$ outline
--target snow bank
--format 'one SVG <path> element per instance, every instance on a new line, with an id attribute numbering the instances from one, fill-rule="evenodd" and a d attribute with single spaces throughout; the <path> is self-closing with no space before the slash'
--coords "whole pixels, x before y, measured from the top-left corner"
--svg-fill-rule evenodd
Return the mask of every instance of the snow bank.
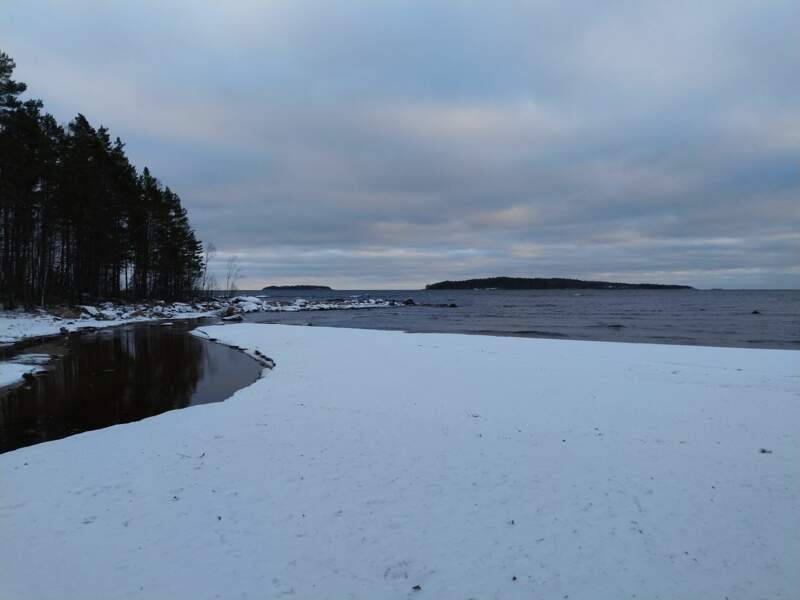
<path id="1" fill-rule="evenodd" d="M 42 370 L 40 367 L 11 362 L 0 362 L 0 388 L 15 384 L 22 380 L 25 374 L 30 373 L 35 373 Z M 2 498 L 2 494 L 0 492 L 0 499 Z"/>
<path id="2" fill-rule="evenodd" d="M 12 361 L 0 361 L 0 388 L 15 384 L 22 380 L 26 374 L 32 374 L 45 370 L 40 366 L 47 364 L 51 359 L 50 355 L 38 353 L 31 353 L 18 355 Z"/>
<path id="3" fill-rule="evenodd" d="M 149 321 L 157 319 L 182 319 L 214 316 L 229 317 L 246 313 L 364 309 L 394 307 L 402 305 L 396 301 L 377 298 L 318 300 L 311 302 L 301 298 L 291 302 L 283 301 L 272 301 L 252 296 L 240 296 L 232 298 L 191 305 L 177 302 L 171 304 L 161 303 L 153 305 L 124 305 L 107 302 L 98 307 L 83 305 L 75 307 L 81 311 L 68 318 L 42 310 L 34 312 L 0 311 L 0 344 L 11 344 L 26 338 L 48 336 L 90 328 L 110 327 L 132 322 Z"/>
<path id="4" fill-rule="evenodd" d="M 176 319 L 214 316 L 219 313 L 219 307 L 194 309 L 191 313 L 181 309 L 177 315 L 170 307 L 168 311 L 160 306 L 151 307 L 120 306 L 114 310 L 108 307 L 101 309 L 88 306 L 81 306 L 82 314 L 73 318 L 67 318 L 41 311 L 34 312 L 0 311 L 0 344 L 11 344 L 27 338 L 49 336 L 86 329 L 95 329 L 122 325 L 127 323 L 149 321 L 165 318 Z"/>
<path id="5" fill-rule="evenodd" d="M 795 464 L 800 450 L 800 386 L 798 352 L 604 343 L 243 324 L 203 328 L 206 335 L 275 358 L 278 367 L 225 403 L 205 405 L 0 455 L 0 598 L 278 598 L 542 598 L 607 600 L 622 598 L 794 598 L 800 593 L 800 475 Z"/>

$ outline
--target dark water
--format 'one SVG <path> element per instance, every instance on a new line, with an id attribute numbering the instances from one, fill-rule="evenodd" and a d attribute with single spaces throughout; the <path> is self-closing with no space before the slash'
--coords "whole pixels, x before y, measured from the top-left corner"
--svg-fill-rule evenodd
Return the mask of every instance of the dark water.
<path id="1" fill-rule="evenodd" d="M 171 326 L 149 323 L 102 330 L 89 334 L 75 334 L 40 345 L 24 348 L 24 353 L 45 353 L 57 356 L 46 373 L 39 374 L 32 383 L 0 392 L 0 452 L 107 426 L 134 421 L 170 410 L 224 400 L 241 388 L 257 380 L 262 370 L 261 366 L 242 352 L 189 335 L 196 322 L 177 321 Z"/>
<path id="2" fill-rule="evenodd" d="M 763 348 L 800 349 L 800 290 L 546 290 L 540 291 L 459 290 L 455 291 L 349 291 L 301 292 L 288 295 L 284 292 L 247 292 L 276 299 L 293 299 L 299 296 L 307 299 L 347 297 L 357 295 L 402 300 L 409 297 L 419 304 L 457 304 L 458 308 L 440 308 L 422 306 L 346 311 L 282 313 L 263 313 L 247 316 L 251 321 L 429 332 L 450 332 L 532 337 Z"/>

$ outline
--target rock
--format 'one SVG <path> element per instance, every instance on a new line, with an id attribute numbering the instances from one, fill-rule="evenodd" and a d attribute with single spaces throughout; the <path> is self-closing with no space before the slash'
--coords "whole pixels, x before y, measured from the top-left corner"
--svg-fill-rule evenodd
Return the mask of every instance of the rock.
<path id="1" fill-rule="evenodd" d="M 129 318 L 135 318 L 142 317 L 146 316 L 146 313 L 142 310 L 135 310 L 128 315 Z"/>
<path id="2" fill-rule="evenodd" d="M 454 303 L 451 303 L 446 306 L 449 308 L 457 308 L 458 306 L 458 305 Z"/>
<path id="3" fill-rule="evenodd" d="M 231 314 L 233 315 L 223 317 L 222 319 L 223 321 L 232 322 L 239 322 L 243 321 L 243 318 L 241 314 Z"/>
<path id="4" fill-rule="evenodd" d="M 412 298 L 408 298 L 402 301 L 402 303 L 403 305 L 408 306 L 416 305 L 416 303 Z"/>
<path id="5" fill-rule="evenodd" d="M 80 312 L 74 308 L 68 307 L 56 307 L 52 309 L 51 308 L 50 313 L 63 319 L 75 319 L 80 317 Z"/>
<path id="6" fill-rule="evenodd" d="M 82 306 L 78 306 L 78 307 L 83 313 L 93 317 L 95 317 L 99 314 L 99 310 L 96 308 L 92 306 L 84 305 L 80 305 Z"/>
<path id="7" fill-rule="evenodd" d="M 770 450 L 765 448 L 761 448 L 759 451 L 760 453 L 765 454 L 770 454 L 773 452 Z"/>
<path id="8" fill-rule="evenodd" d="M 226 310 L 225 311 L 224 316 L 223 318 L 232 316 L 235 314 L 236 310 L 234 306 L 228 306 Z"/>
<path id="9" fill-rule="evenodd" d="M 65 335 L 69 333 L 69 330 L 65 327 L 61 327 L 59 331 L 60 331 L 61 334 Z"/>
<path id="10" fill-rule="evenodd" d="M 756 310 L 754 310 L 750 313 L 753 315 L 759 315 L 761 314 L 760 311 Z"/>
<path id="11" fill-rule="evenodd" d="M 237 309 L 242 312 L 256 312 L 261 310 L 261 303 L 249 302 L 242 302 L 238 304 Z"/>
<path id="12" fill-rule="evenodd" d="M 31 373 L 29 372 L 25 372 L 27 373 L 23 373 L 22 378 L 26 381 L 33 381 L 35 380 L 35 376 Z"/>

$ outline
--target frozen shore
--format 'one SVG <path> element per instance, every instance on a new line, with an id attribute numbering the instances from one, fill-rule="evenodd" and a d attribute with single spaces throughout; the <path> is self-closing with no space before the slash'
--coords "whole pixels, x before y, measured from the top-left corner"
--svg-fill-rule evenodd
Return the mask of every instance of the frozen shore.
<path id="1" fill-rule="evenodd" d="M 800 453 L 800 352 L 648 345 L 242 324 L 201 328 L 197 333 L 274 358 L 277 367 L 224 403 L 199 406 L 0 455 L 0 597 L 9 599 L 218 598 L 542 598 L 608 600 L 620 598 L 795 598 L 800 592 L 800 475 L 795 464 Z"/>
<path id="2" fill-rule="evenodd" d="M 307 300 L 300 298 L 293 301 L 276 301 L 254 296 L 235 296 L 235 297 L 190 304 L 179 302 L 170 303 L 130 304 L 101 303 L 97 305 L 83 305 L 33 311 L 0 311 L 0 346 L 14 344 L 28 339 L 54 336 L 76 332 L 158 320 L 166 322 L 178 319 L 191 319 L 205 317 L 218 317 L 226 321 L 241 321 L 243 314 L 261 312 L 292 312 L 382 308 L 398 306 L 399 302 L 377 298 L 345 298 L 333 300 Z M 26 373 L 34 373 L 42 368 L 23 368 L 14 362 L 0 361 L 0 388 L 20 382 Z"/>
<path id="3" fill-rule="evenodd" d="M 99 328 L 116 326 L 127 323 L 157 320 L 196 318 L 211 316 L 230 317 L 253 312 L 288 312 L 379 308 L 398 306 L 399 302 L 377 298 L 322 300 L 309 301 L 301 298 L 291 301 L 272 301 L 262 297 L 244 296 L 190 304 L 186 303 L 117 304 L 110 302 L 95 305 L 83 305 L 58 309 L 31 311 L 0 311 L 0 344 L 12 344 L 28 338 L 48 336 L 77 331 L 87 328 Z"/>

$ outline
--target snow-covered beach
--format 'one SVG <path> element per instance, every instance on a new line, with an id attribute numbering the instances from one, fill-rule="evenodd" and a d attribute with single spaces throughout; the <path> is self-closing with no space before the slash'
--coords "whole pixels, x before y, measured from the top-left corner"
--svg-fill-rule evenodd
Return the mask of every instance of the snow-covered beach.
<path id="1" fill-rule="evenodd" d="M 800 382 L 797 352 L 522 339 L 245 324 L 201 328 L 198 333 L 272 357 L 278 366 L 224 403 L 199 406 L 0 455 L 0 591 L 2 598 L 338 598 L 722 598 L 792 598 L 800 592 L 800 478 L 796 465 L 800 443 Z"/>

